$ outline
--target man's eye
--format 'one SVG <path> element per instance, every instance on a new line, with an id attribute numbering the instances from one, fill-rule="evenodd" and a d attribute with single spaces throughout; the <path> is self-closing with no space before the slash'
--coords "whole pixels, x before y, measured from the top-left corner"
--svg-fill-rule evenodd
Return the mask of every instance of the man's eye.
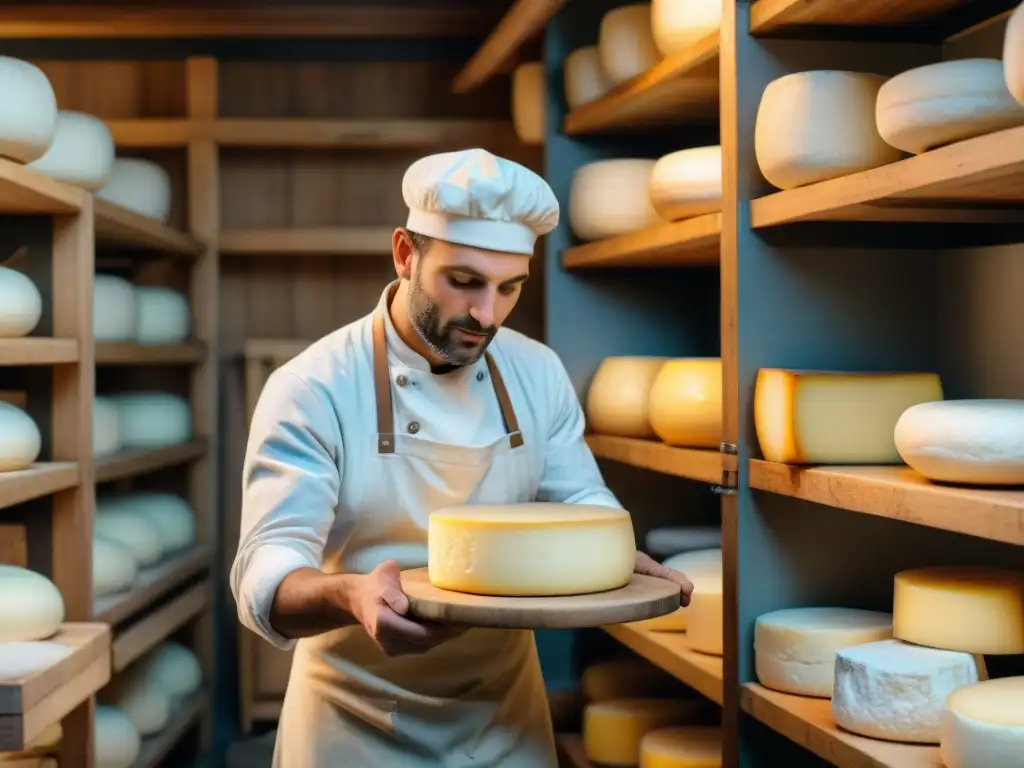
<path id="1" fill-rule="evenodd" d="M 462 277 L 453 275 L 448 277 L 448 281 L 453 287 L 464 288 L 471 287 L 478 282 L 473 278 Z"/>

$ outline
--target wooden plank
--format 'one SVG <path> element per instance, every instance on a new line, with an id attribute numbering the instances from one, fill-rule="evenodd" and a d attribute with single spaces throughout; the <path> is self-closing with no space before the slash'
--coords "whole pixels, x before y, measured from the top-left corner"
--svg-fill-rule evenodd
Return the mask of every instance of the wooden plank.
<path id="1" fill-rule="evenodd" d="M 221 253 L 257 256 L 284 255 L 391 255 L 393 227 L 339 227 L 327 228 L 272 230 L 226 231 L 221 233 L 219 241 Z"/>
<path id="2" fill-rule="evenodd" d="M 195 127 L 195 123 L 187 119 L 170 119 L 143 118 L 133 119 L 106 120 L 105 122 L 112 134 L 115 144 L 119 148 L 143 148 L 150 149 L 181 148 L 186 146 Z"/>
<path id="3" fill-rule="evenodd" d="M 20 164 L 4 159 L 0 159 L 0 214 L 73 214 L 81 209 L 90 196 L 82 190 L 37 173 Z"/>
<path id="4" fill-rule="evenodd" d="M 184 444 L 163 448 L 148 450 L 135 450 L 123 451 L 116 454 L 98 459 L 95 463 L 95 481 L 99 483 L 128 478 L 200 459 L 207 451 L 207 442 L 201 438 Z"/>
<path id="5" fill-rule="evenodd" d="M 721 214 L 714 213 L 621 236 L 577 246 L 564 251 L 562 255 L 562 266 L 566 269 L 629 267 L 661 268 L 666 267 L 710 266 L 719 264 L 722 219 Z"/>
<path id="6" fill-rule="evenodd" d="M 200 545 L 151 567 L 140 571 L 131 590 L 127 592 L 99 597 L 94 600 L 93 609 L 95 620 L 114 625 L 120 624 L 142 611 L 154 601 L 176 588 L 210 566 L 212 549 L 207 545 Z"/>
<path id="7" fill-rule="evenodd" d="M 262 119 L 222 118 L 212 121 L 195 123 L 192 130 L 196 137 L 210 138 L 222 146 L 260 148 L 298 147 L 303 148 L 427 148 L 439 146 L 488 145 L 515 140 L 511 123 L 503 120 L 411 119 L 308 119 L 294 118 Z"/>
<path id="8" fill-rule="evenodd" d="M 206 246 L 196 238 L 188 234 L 177 231 L 158 221 L 138 214 L 104 200 L 95 199 L 95 227 L 97 243 L 105 247 L 132 248 L 149 249 L 192 258 L 199 256 L 205 251 Z"/>
<path id="9" fill-rule="evenodd" d="M 123 631 L 118 633 L 112 644 L 112 666 L 114 673 L 119 672 L 161 643 L 205 609 L 210 601 L 210 586 L 206 583 L 200 583 Z"/>
<path id="10" fill-rule="evenodd" d="M 132 342 L 97 342 L 95 346 L 95 359 L 97 365 L 150 365 L 193 364 L 200 363 L 207 358 L 207 346 L 196 339 L 177 344 L 157 345 L 140 344 Z"/>
<path id="11" fill-rule="evenodd" d="M 0 338 L 0 366 L 56 365 L 76 362 L 78 358 L 78 341 L 73 338 L 22 337 L 24 338 Z"/>
<path id="12" fill-rule="evenodd" d="M 27 469 L 0 473 L 0 509 L 17 505 L 33 499 L 57 493 L 61 491 L 73 488 L 78 485 L 80 477 L 79 466 L 76 462 L 43 462 L 34 464 Z"/>
<path id="13" fill-rule="evenodd" d="M 657 441 L 589 434 L 585 439 L 595 457 L 610 460 L 656 472 L 714 484 L 720 483 L 722 478 L 722 454 L 716 450 L 676 448 Z"/>
<path id="14" fill-rule="evenodd" d="M 132 768 L 157 768 L 194 725 L 201 721 L 208 708 L 208 695 L 204 692 L 200 692 L 188 700 L 178 711 L 173 714 L 168 723 L 160 732 L 144 739 L 138 756 Z"/>
<path id="15" fill-rule="evenodd" d="M 764 35 L 794 28 L 813 26 L 886 27 L 925 26 L 968 4 L 968 0 L 854 0 L 756 0 L 751 7 L 751 34 Z"/>

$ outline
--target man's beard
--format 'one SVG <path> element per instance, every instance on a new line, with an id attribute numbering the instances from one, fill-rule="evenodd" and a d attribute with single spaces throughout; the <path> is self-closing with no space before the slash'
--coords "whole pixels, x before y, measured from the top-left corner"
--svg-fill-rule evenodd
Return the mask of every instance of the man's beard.
<path id="1" fill-rule="evenodd" d="M 468 315 L 454 318 L 442 325 L 440 319 L 440 307 L 421 287 L 418 272 L 411 282 L 408 298 L 408 311 L 414 327 L 420 337 L 430 349 L 448 363 L 461 366 L 474 364 L 481 357 L 497 331 L 497 326 L 485 327 Z M 459 338 L 456 328 L 487 336 L 480 341 L 470 342 Z"/>

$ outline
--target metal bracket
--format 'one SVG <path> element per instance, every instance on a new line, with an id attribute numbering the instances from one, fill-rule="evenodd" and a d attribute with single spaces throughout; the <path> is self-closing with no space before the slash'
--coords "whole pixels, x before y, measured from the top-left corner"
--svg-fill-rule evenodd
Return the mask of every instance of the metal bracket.
<path id="1" fill-rule="evenodd" d="M 716 495 L 731 496 L 736 495 L 738 483 L 738 471 L 734 468 L 723 466 L 721 482 L 717 485 L 712 485 L 711 489 Z M 731 443 L 721 442 L 719 448 L 720 453 L 727 455 L 737 455 L 738 451 L 737 446 Z"/>

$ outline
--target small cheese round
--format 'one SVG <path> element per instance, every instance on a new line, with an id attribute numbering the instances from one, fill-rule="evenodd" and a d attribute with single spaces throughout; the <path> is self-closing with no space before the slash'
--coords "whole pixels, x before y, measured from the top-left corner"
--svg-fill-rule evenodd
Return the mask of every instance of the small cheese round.
<path id="1" fill-rule="evenodd" d="M 94 523 L 94 531 L 97 536 L 119 544 L 128 549 L 140 567 L 144 568 L 154 565 L 159 562 L 163 555 L 163 545 L 158 528 L 146 517 L 130 509 L 126 508 L 119 502 L 107 503 L 105 499 L 97 499 Z"/>
<path id="2" fill-rule="evenodd" d="M 710 550 L 721 546 L 721 526 L 673 526 L 652 528 L 645 537 L 645 547 L 647 552 L 652 555 L 676 555 L 697 550 Z"/>
<path id="3" fill-rule="evenodd" d="M 650 356 L 617 356 L 603 358 L 589 386 L 586 399 L 586 421 L 591 430 L 598 434 L 645 439 L 656 437 L 649 418 L 649 397 L 651 389 L 659 371 L 669 358 Z"/>
<path id="4" fill-rule="evenodd" d="M 979 666 L 974 656 L 965 653 L 914 646 L 895 639 L 890 639 L 841 648 L 836 654 L 832 709 L 837 724 L 848 731 L 871 738 L 908 743 L 938 744 L 941 713 L 945 709 L 947 696 L 956 688 L 979 682 Z"/>
<path id="5" fill-rule="evenodd" d="M 96 193 L 96 197 L 107 201 L 145 217 L 166 223 L 170 216 L 171 211 L 172 189 L 169 174 L 157 163 L 139 158 L 116 158 L 106 182 Z"/>
<path id="6" fill-rule="evenodd" d="M 997 485 L 1024 485 L 1024 400 L 991 399 L 987 400 L 949 400 L 918 404 L 907 409 L 897 422 L 894 433 L 895 444 L 901 458 L 912 468 L 930 480 L 951 483 Z"/>
<path id="7" fill-rule="evenodd" d="M 639 764 L 641 740 L 648 732 L 669 726 L 689 724 L 701 717 L 706 708 L 702 699 L 643 698 L 610 700 L 590 703 L 584 708 L 582 732 L 585 752 L 589 758 L 600 765 L 615 766 L 635 766 Z"/>
<path id="8" fill-rule="evenodd" d="M 138 757 L 141 746 L 141 737 L 131 718 L 123 710 L 99 704 L 95 709 L 94 736 L 94 768 L 131 768 Z"/>
<path id="9" fill-rule="evenodd" d="M 93 453 L 95 458 L 99 458 L 117 453 L 122 447 L 120 434 L 119 413 L 116 402 L 111 397 L 95 396 L 93 404 Z"/>
<path id="10" fill-rule="evenodd" d="M 666 567 L 682 572 L 694 585 L 694 589 L 704 591 L 706 582 L 710 582 L 710 590 L 715 590 L 722 580 L 722 549 L 705 549 L 678 554 L 668 558 L 663 563 Z M 633 623 L 633 626 L 650 631 L 686 631 L 688 624 L 689 606 L 682 606 L 675 611 L 669 614 Z"/>
<path id="11" fill-rule="evenodd" d="M 514 596 L 545 596 L 583 594 L 621 588 L 629 582 L 635 566 L 636 549 L 630 514 L 624 510 L 602 506 L 546 503 L 501 505 L 468 505 L 443 508 L 431 513 L 428 522 L 428 577 L 432 585 L 442 589 L 475 594 Z"/>
<path id="12" fill-rule="evenodd" d="M 623 235 L 664 224 L 651 202 L 649 191 L 650 179 L 656 160 L 627 158 L 598 161 L 580 166 L 574 173 L 569 194 L 569 223 L 574 234 L 583 241 L 594 241 Z"/>
<path id="13" fill-rule="evenodd" d="M 722 400 L 722 368 L 720 358 L 699 359 L 695 358 L 668 360 L 660 370 L 652 385 L 649 395 L 649 416 L 651 427 L 659 439 L 670 446 L 697 448 L 717 448 L 721 444 L 723 411 Z"/>
<path id="14" fill-rule="evenodd" d="M 887 613 L 840 607 L 808 607 L 773 611 L 759 616 L 755 622 L 754 643 L 756 675 L 760 684 L 770 689 L 803 696 L 827 698 L 831 697 L 834 681 L 834 664 L 837 651 L 848 646 L 888 639 L 893 635 L 893 617 Z"/>
<path id="15" fill-rule="evenodd" d="M 652 68 L 661 59 L 653 37 L 651 13 L 651 4 L 646 2 L 623 5 L 608 11 L 602 18 L 599 29 L 598 46 L 602 70 L 609 85 L 614 87 L 624 83 Z"/>
<path id="16" fill-rule="evenodd" d="M 135 339 L 139 344 L 151 345 L 172 344 L 182 342 L 188 339 L 191 326 L 191 315 L 188 299 L 181 292 L 161 286 L 136 286 L 135 293 L 137 318 L 135 332 Z"/>
<path id="17" fill-rule="evenodd" d="M 906 570 L 896 573 L 893 600 L 894 636 L 904 641 L 934 648 L 989 655 L 1024 654 L 1024 572 L 1007 570 L 988 566 L 938 566 Z"/>
<path id="18" fill-rule="evenodd" d="M 940 729 L 940 754 L 944 768 L 1020 768 L 1024 752 L 1024 675 L 984 681 L 954 690 L 946 699 L 946 707 L 942 713 Z"/>
<path id="19" fill-rule="evenodd" d="M 186 443 L 192 436 L 192 422 L 189 404 L 185 398 L 170 393 L 150 392 L 136 392 L 115 395 L 122 444 L 127 448 L 148 449 Z"/>
<path id="20" fill-rule="evenodd" d="M 715 571 L 710 569 L 705 571 L 695 571 L 692 580 L 694 587 L 685 616 L 687 638 L 691 649 L 705 654 L 723 656 L 724 624 L 723 601 L 723 575 L 721 570 Z"/>
<path id="21" fill-rule="evenodd" d="M 722 3 L 718 0 L 651 0 L 653 37 L 660 53 L 665 56 L 675 53 L 720 30 Z"/>
<path id="22" fill-rule="evenodd" d="M 1024 105 L 1024 3 L 1022 3 L 1010 17 L 1005 32 L 1003 50 L 1003 58 L 1004 78 L 1010 92 L 1017 101 Z"/>
<path id="23" fill-rule="evenodd" d="M 134 339 L 137 325 L 137 305 L 134 286 L 128 280 L 112 275 L 96 274 L 93 283 L 93 336 L 96 341 L 126 341 Z"/>
<path id="24" fill-rule="evenodd" d="M 194 511 L 186 500 L 174 494 L 149 492 L 130 494 L 122 499 L 123 504 L 145 518 L 158 530 L 165 554 L 181 551 L 193 545 L 196 540 L 196 524 Z"/>
<path id="25" fill-rule="evenodd" d="M 717 726 L 690 725 L 665 728 L 650 731 L 641 739 L 639 768 L 722 768 L 722 728 Z"/>
<path id="26" fill-rule="evenodd" d="M 137 576 L 138 564 L 130 550 L 122 544 L 94 535 L 92 544 L 93 560 L 93 576 L 92 593 L 94 597 L 98 597 L 125 592 L 131 589 Z"/>
<path id="27" fill-rule="evenodd" d="M 645 659 L 633 657 L 606 660 L 588 665 L 581 676 L 581 690 L 585 699 L 591 702 L 596 702 L 627 698 L 648 697 L 655 697 L 666 694 L 678 687 L 676 681 L 663 671 Z"/>
<path id="28" fill-rule="evenodd" d="M 601 68 L 599 52 L 597 45 L 580 47 L 566 56 L 563 66 L 563 83 L 566 102 L 570 109 L 574 109 L 604 96 L 610 88 Z"/>
<path id="29" fill-rule="evenodd" d="M 168 693 L 145 678 L 144 670 L 137 665 L 133 665 L 113 679 L 110 685 L 102 691 L 100 696 L 103 704 L 114 706 L 126 713 L 132 720 L 136 728 L 143 737 L 155 734 L 165 727 L 171 715 L 171 699 Z"/>
<path id="30" fill-rule="evenodd" d="M 39 290 L 30 277 L 14 269 L 0 267 L 0 338 L 18 338 L 26 336 L 37 326 L 42 315 L 42 298 Z"/>
<path id="31" fill-rule="evenodd" d="M 521 142 L 530 145 L 543 145 L 546 137 L 546 123 L 547 101 L 546 74 L 543 62 L 529 62 L 517 66 L 512 75 L 512 119 L 514 131 Z"/>
<path id="32" fill-rule="evenodd" d="M 29 569 L 18 566 L 0 564 L 0 642 L 15 642 L 44 640 L 56 634 L 65 617 L 65 606 L 61 592 L 50 579 Z"/>
<path id="33" fill-rule="evenodd" d="M 148 685 L 152 685 L 164 691 L 171 697 L 172 711 L 179 709 L 185 698 L 198 691 L 203 681 L 203 672 L 197 656 L 189 649 L 179 643 L 167 641 L 163 643 L 138 662 L 140 674 Z"/>
<path id="34" fill-rule="evenodd" d="M 25 60 L 4 56 L 0 58 L 0 91 L 5 95 L 0 105 L 0 156 L 21 163 L 29 163 L 42 157 L 50 147 L 55 135 L 58 110 L 55 92 L 45 73 L 37 66 Z"/>
<path id="35" fill-rule="evenodd" d="M 666 155 L 657 160 L 652 170 L 649 185 L 649 194 L 652 205 L 661 218 L 670 222 L 721 211 L 722 207 L 722 163 L 720 146 L 705 146 L 677 151 Z"/>
<path id="36" fill-rule="evenodd" d="M 900 159 L 901 153 L 882 139 L 877 130 L 874 113 L 877 93 L 885 80 L 883 76 L 858 72 L 819 70 L 791 74 L 772 81 L 764 91 L 756 117 L 754 138 L 756 160 L 765 179 L 774 186 L 785 190 L 878 167 Z"/>
<path id="37" fill-rule="evenodd" d="M 33 418 L 23 409 L 12 404 L 0 401 L 0 473 L 28 469 L 37 459 L 41 451 L 41 433 Z"/>
<path id="38" fill-rule="evenodd" d="M 51 668 L 71 655 L 73 647 L 62 643 L 43 641 L 33 642 L 0 642 L 0 681 L 16 679 L 33 675 L 43 670 Z"/>
<path id="39" fill-rule="evenodd" d="M 110 130 L 103 121 L 91 115 L 76 111 L 60 110 L 57 116 L 56 129 L 52 143 L 44 155 L 28 164 L 29 168 L 37 172 L 90 191 L 98 190 L 105 183 L 111 172 L 115 157 L 114 141 Z"/>
<path id="40" fill-rule="evenodd" d="M 879 133 L 888 144 L 909 153 L 918 154 L 940 146 L 1023 124 L 1024 120 L 1024 107 L 1012 97 L 1005 82 L 1002 62 L 997 59 L 960 59 L 940 62 L 912 69 L 890 79 L 879 89 L 876 105 L 876 120 Z"/>

